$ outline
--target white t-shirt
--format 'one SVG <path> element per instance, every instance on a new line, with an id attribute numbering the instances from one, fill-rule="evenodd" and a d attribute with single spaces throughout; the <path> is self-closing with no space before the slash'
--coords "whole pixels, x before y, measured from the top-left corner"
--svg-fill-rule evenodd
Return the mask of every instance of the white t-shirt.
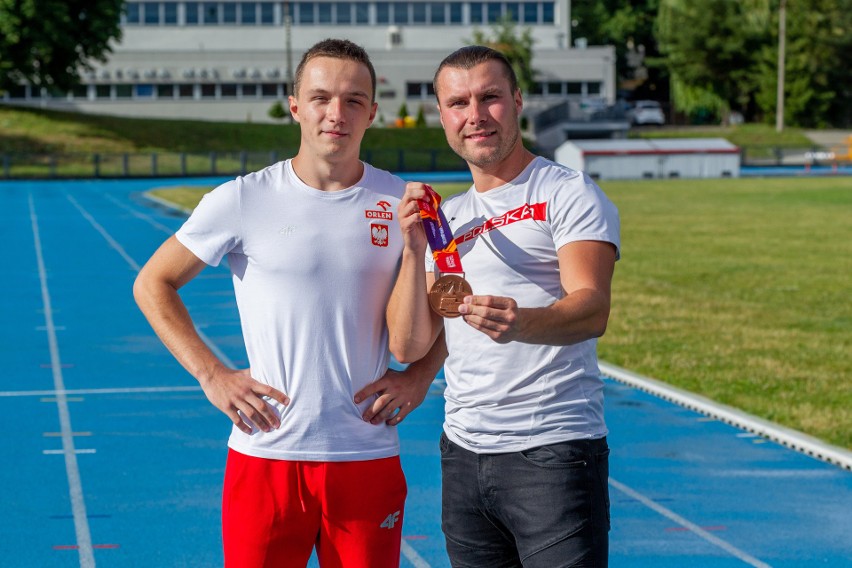
<path id="1" fill-rule="evenodd" d="M 596 353 L 596 339 L 568 346 L 535 345 L 517 342 L 498 344 L 457 317 L 444 320 L 449 356 L 445 364 L 447 387 L 445 391 L 446 405 L 445 432 L 452 441 L 476 453 L 511 452 L 574 439 L 597 438 L 607 435 L 603 412 L 603 395 Z M 538 156 L 513 182 L 480 194 L 472 188 L 443 202 L 442 208 L 455 237 L 465 273 L 475 295 L 493 295 L 513 297 L 520 307 L 545 307 L 564 296 L 559 276 L 557 250 L 567 243 L 588 240 L 610 242 L 620 249 L 618 210 L 587 176 Z M 431 255 L 427 253 L 427 271 L 434 271 Z"/>
<path id="2" fill-rule="evenodd" d="M 292 400 L 288 407 L 272 401 L 283 422 L 279 429 L 266 433 L 255 428 L 250 436 L 233 427 L 228 446 L 244 454 L 271 459 L 329 461 L 351 461 L 390 457 L 400 453 L 396 428 L 364 422 L 360 416 L 373 399 L 354 405 L 354 393 L 384 375 L 389 364 L 388 337 L 384 311 L 397 275 L 403 244 L 395 212 L 406 183 L 398 177 L 364 164 L 363 178 L 350 188 L 326 193 L 308 186 L 296 176 L 289 160 L 221 185 L 205 196 L 176 236 L 180 242 L 207 264 L 217 266 L 224 256 L 228 256 L 252 378 L 285 392 Z"/>

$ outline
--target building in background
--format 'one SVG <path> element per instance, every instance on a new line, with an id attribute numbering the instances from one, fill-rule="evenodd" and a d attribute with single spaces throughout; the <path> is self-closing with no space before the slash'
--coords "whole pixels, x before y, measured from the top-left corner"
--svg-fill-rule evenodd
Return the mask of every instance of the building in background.
<path id="1" fill-rule="evenodd" d="M 413 116 L 423 107 L 428 122 L 437 122 L 432 77 L 437 65 L 446 55 L 469 42 L 475 29 L 490 33 L 492 25 L 508 16 L 522 28 L 530 28 L 535 41 L 532 64 L 536 72 L 536 83 L 527 96 L 527 112 L 532 116 L 564 101 L 600 100 L 609 105 L 615 101 L 615 48 L 587 46 L 581 39 L 572 47 L 570 0 L 524 0 L 505 2 L 437 1 L 340 1 L 316 0 L 301 2 L 236 1 L 217 2 L 129 1 L 122 19 L 123 37 L 106 63 L 85 74 L 81 86 L 70 93 L 49 93 L 24 84 L 0 97 L 0 102 L 123 116 L 267 122 L 269 108 L 277 101 L 286 102 L 295 68 L 305 50 L 318 41 L 329 37 L 349 39 L 368 49 L 377 71 L 378 124 L 392 124 L 403 104 Z"/>

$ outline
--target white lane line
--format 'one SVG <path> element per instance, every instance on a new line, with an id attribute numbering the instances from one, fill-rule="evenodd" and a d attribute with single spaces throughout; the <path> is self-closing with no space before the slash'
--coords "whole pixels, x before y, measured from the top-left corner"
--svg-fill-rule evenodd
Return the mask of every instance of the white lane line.
<path id="1" fill-rule="evenodd" d="M 31 192 L 28 198 L 44 311 L 45 323 L 47 330 L 52 372 L 62 435 L 62 443 L 76 535 L 80 564 L 81 568 L 93 568 L 95 564 L 91 537 L 81 479 L 75 451 L 69 410 L 64 385 L 61 361 L 52 312 L 52 308 L 37 217 Z"/>
<path id="2" fill-rule="evenodd" d="M 64 449 L 60 450 L 43 450 L 43 454 L 48 455 L 54 455 L 65 454 L 68 452 Z M 96 453 L 96 449 L 75 449 L 72 453 L 79 454 L 92 454 Z"/>
<path id="3" fill-rule="evenodd" d="M 753 557 L 684 518 L 620 482 L 610 477 L 609 484 L 623 493 L 640 502 L 644 505 L 688 530 L 712 544 L 724 550 L 738 559 L 755 568 L 771 568 L 771 566 Z"/>
<path id="4" fill-rule="evenodd" d="M 137 273 L 142 268 L 124 249 L 94 218 L 90 213 L 86 210 L 72 197 L 66 194 L 67 199 L 76 207 L 87 221 L 107 240 L 108 244 L 118 252 Z M 197 333 L 202 340 L 215 355 L 226 365 L 231 368 L 236 368 L 232 360 L 225 355 L 212 341 L 212 340 L 195 325 Z"/>
<path id="5" fill-rule="evenodd" d="M 114 204 L 124 209 L 134 216 L 146 222 L 155 228 L 169 235 L 173 234 L 175 231 L 159 222 L 147 215 L 139 212 L 119 200 L 111 195 L 107 194 L 103 196 Z"/>
<path id="6" fill-rule="evenodd" d="M 66 194 L 66 198 L 72 203 L 89 223 L 107 240 L 108 244 L 122 256 L 134 270 L 138 272 L 141 267 L 124 249 L 119 243 L 112 238 L 109 234 L 70 194 Z"/>
<path id="7" fill-rule="evenodd" d="M 401 543 L 402 552 L 406 559 L 416 568 L 430 568 L 430 565 L 415 551 L 413 547 L 404 540 L 402 540 Z"/>
<path id="8" fill-rule="evenodd" d="M 632 387 L 705 415 L 700 421 L 711 421 L 718 420 L 744 430 L 754 433 L 767 439 L 820 460 L 837 465 L 847 470 L 852 470 L 852 452 L 844 448 L 832 445 L 808 435 L 749 414 L 745 412 L 673 386 L 653 378 L 641 375 L 614 365 L 601 361 L 599 366 L 603 374 Z"/>
<path id="9" fill-rule="evenodd" d="M 110 394 L 162 393 L 179 392 L 199 392 L 202 390 L 200 386 L 177 386 L 175 387 L 148 387 L 126 388 L 81 389 L 73 389 L 60 391 L 48 390 L 16 391 L 0 391 L 0 398 L 5 397 L 53 396 L 60 394 L 67 395 L 87 395 Z"/>

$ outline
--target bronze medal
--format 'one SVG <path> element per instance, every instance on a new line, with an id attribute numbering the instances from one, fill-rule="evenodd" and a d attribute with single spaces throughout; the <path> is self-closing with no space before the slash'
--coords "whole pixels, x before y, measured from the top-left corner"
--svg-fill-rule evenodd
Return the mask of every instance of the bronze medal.
<path id="1" fill-rule="evenodd" d="M 429 300 L 431 308 L 437 313 L 443 317 L 448 318 L 453 318 L 461 316 L 457 308 L 463 303 L 464 297 L 472 294 L 472 289 L 468 282 L 462 277 L 456 274 L 443 274 L 432 286 L 429 293 Z"/>

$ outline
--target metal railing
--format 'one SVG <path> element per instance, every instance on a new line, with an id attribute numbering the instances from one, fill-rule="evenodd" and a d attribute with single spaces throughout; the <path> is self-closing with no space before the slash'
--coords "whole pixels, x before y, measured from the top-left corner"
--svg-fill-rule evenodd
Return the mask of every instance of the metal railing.
<path id="1" fill-rule="evenodd" d="M 105 178 L 185 177 L 245 175 L 295 155 L 296 150 L 259 152 L 246 151 L 195 153 L 150 152 L 146 153 L 97 153 L 91 154 L 27 153 L 0 153 L 0 179 Z M 415 150 L 391 149 L 387 150 L 363 149 L 360 158 L 376 167 L 396 172 L 433 171 L 467 171 L 467 164 L 448 148 Z"/>

